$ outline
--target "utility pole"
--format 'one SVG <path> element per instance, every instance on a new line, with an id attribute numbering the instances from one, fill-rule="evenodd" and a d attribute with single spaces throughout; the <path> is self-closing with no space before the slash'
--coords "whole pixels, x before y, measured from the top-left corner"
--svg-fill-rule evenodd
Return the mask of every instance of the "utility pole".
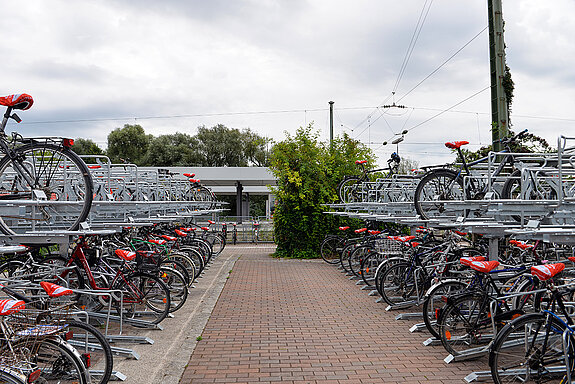
<path id="1" fill-rule="evenodd" d="M 508 133 L 508 113 L 506 96 L 503 86 L 503 82 L 506 64 L 503 27 L 502 6 L 502 0 L 488 0 L 489 40 L 491 83 L 491 99 L 492 121 L 492 142 L 494 151 L 502 151 L 500 139 L 506 137 Z"/>
<path id="2" fill-rule="evenodd" d="M 333 107 L 334 103 L 333 101 L 329 101 L 330 111 L 330 142 L 329 140 L 330 146 L 330 150 L 333 146 Z"/>

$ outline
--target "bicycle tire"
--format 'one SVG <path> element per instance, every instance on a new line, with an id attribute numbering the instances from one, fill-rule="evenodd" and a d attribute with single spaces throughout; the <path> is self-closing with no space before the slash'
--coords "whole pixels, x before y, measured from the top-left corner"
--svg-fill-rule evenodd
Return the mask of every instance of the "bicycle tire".
<path id="1" fill-rule="evenodd" d="M 343 249 L 340 255 L 339 261 L 341 266 L 346 273 L 350 273 L 352 272 L 348 269 L 349 265 L 348 261 L 351 256 L 351 254 L 355 248 L 359 246 L 359 244 L 357 243 L 352 243 L 347 245 L 343 248 Z"/>
<path id="2" fill-rule="evenodd" d="M 25 204 L 16 206 L 8 205 L 0 207 L 0 229 L 3 233 L 10 234 L 20 233 L 32 230 L 41 231 L 58 229 L 71 230 L 77 230 L 81 222 L 85 221 L 89 214 L 93 197 L 93 182 L 88 168 L 78 155 L 68 148 L 48 143 L 40 143 L 32 141 L 17 148 L 16 153 L 18 165 L 14 165 L 14 161 L 5 155 L 0 161 L 0 200 L 29 200 L 33 204 Z M 25 169 L 34 183 L 33 187 L 29 185 L 16 169 Z M 40 202 L 41 200 L 54 202 L 57 204 L 37 206 L 34 202 Z"/>
<path id="3" fill-rule="evenodd" d="M 169 312 L 172 313 L 180 309 L 185 303 L 188 297 L 188 285 L 185 278 L 178 270 L 165 266 L 161 266 L 159 272 L 159 276 L 162 282 L 164 282 L 168 288 L 170 293 L 170 307 Z"/>
<path id="4" fill-rule="evenodd" d="M 349 260 L 348 258 L 348 263 L 349 269 L 354 276 L 359 277 L 361 276 L 361 266 L 362 262 L 366 257 L 375 252 L 371 246 L 367 245 L 363 245 L 354 249 L 351 254 Z"/>
<path id="5" fill-rule="evenodd" d="M 171 304 L 170 299 L 170 291 L 163 281 L 158 277 L 150 274 L 139 272 L 134 272 L 122 279 L 117 281 L 112 285 L 112 289 L 121 289 L 124 293 L 124 299 L 123 307 L 125 312 L 123 315 L 128 318 L 145 320 L 157 325 L 168 316 Z M 116 310 L 120 310 L 118 303 L 115 303 Z"/>
<path id="6" fill-rule="evenodd" d="M 188 200 L 198 203 L 202 209 L 213 209 L 214 203 L 216 200 L 215 196 L 212 191 L 208 188 L 204 186 L 192 186 L 186 196 L 188 196 Z"/>
<path id="7" fill-rule="evenodd" d="M 423 280 L 416 281 L 414 271 L 418 268 L 414 268 L 410 263 L 399 262 L 391 266 L 385 271 L 380 282 L 382 299 L 389 305 L 394 306 L 405 303 L 414 302 L 418 299 L 417 290 L 417 284 L 422 286 Z"/>
<path id="8" fill-rule="evenodd" d="M 371 288 L 375 288 L 376 274 L 378 267 L 384 260 L 384 257 L 381 253 L 373 252 L 366 257 L 362 259 L 360 267 L 360 275 L 362 279 L 367 286 Z"/>
<path id="9" fill-rule="evenodd" d="M 205 267 L 206 262 L 206 258 L 202 254 L 199 249 L 191 247 L 181 247 L 178 251 L 173 253 L 176 257 L 180 254 L 187 258 L 192 262 L 194 269 L 193 280 L 197 279 L 203 271 Z"/>
<path id="10" fill-rule="evenodd" d="M 15 371 L 14 371 L 8 367 L 0 367 L 0 384 L 28 384 L 26 376 Z"/>
<path id="11" fill-rule="evenodd" d="M 355 201 L 355 190 L 354 186 L 360 182 L 361 178 L 358 176 L 347 176 L 337 185 L 337 193 L 340 203 L 349 203 Z"/>
<path id="12" fill-rule="evenodd" d="M 447 281 L 440 282 L 431 287 L 426 293 L 426 295 L 422 305 L 422 309 L 423 319 L 427 329 L 431 335 L 437 339 L 440 339 L 439 328 L 437 320 L 445 305 L 443 297 L 461 291 L 467 287 L 467 284 L 461 281 L 455 280 L 445 280 Z"/>
<path id="13" fill-rule="evenodd" d="M 488 298 L 481 293 L 471 292 L 468 294 L 462 295 L 450 301 L 443 309 L 440 314 L 438 321 L 440 339 L 445 350 L 453 356 L 458 356 L 464 351 L 471 348 L 485 346 L 494 338 L 485 336 L 485 330 L 489 330 L 492 326 L 489 311 Z"/>
<path id="14" fill-rule="evenodd" d="M 382 285 L 381 283 L 383 274 L 385 273 L 388 268 L 397 263 L 402 262 L 408 262 L 409 260 L 404 257 L 390 257 L 392 258 L 387 258 L 380 263 L 377 267 L 375 274 L 374 280 L 374 284 L 378 292 L 382 297 Z"/>
<path id="15" fill-rule="evenodd" d="M 326 263 L 334 265 L 339 263 L 339 252 L 342 248 L 343 244 L 346 243 L 344 239 L 338 236 L 334 235 L 328 235 L 322 242 L 320 246 L 320 254 L 322 258 Z"/>
<path id="16" fill-rule="evenodd" d="M 224 250 L 225 246 L 226 245 L 225 240 L 222 235 L 218 233 L 209 232 L 204 235 L 204 240 L 208 242 L 210 244 L 211 250 L 211 257 L 217 256 L 218 255 Z"/>
<path id="17" fill-rule="evenodd" d="M 430 171 L 421 179 L 416 188 L 414 195 L 414 200 L 415 208 L 421 219 L 426 220 L 445 216 L 446 209 L 445 204 L 441 201 L 452 200 L 463 200 L 465 196 L 463 188 L 463 182 L 456 172 L 448 169 L 436 169 Z M 465 211 L 452 211 L 451 216 L 465 215 Z"/>
<path id="18" fill-rule="evenodd" d="M 548 321 L 546 313 L 533 313 L 524 315 L 508 323 L 498 334 L 494 340 L 489 356 L 489 364 L 493 381 L 497 384 L 516 382 L 539 383 L 543 381 L 548 382 L 565 383 L 566 369 L 563 352 L 562 335 L 565 328 L 564 324 L 551 315 Z M 569 352 L 573 364 L 575 354 L 573 338 L 570 334 Z M 571 377 L 575 376 L 574 367 L 570 365 Z"/>
<path id="19" fill-rule="evenodd" d="M 26 364 L 30 366 L 30 371 L 41 370 L 40 377 L 42 383 L 63 384 L 91 384 L 91 377 L 81 357 L 78 353 L 71 345 L 59 338 L 44 338 L 40 339 L 36 338 L 23 337 L 9 344 L 11 348 L 15 353 L 16 356 L 21 356 Z M 2 351 L 9 347 L 9 346 L 3 346 Z"/>
<path id="20" fill-rule="evenodd" d="M 185 241 L 185 245 L 179 249 L 192 248 L 199 252 L 203 260 L 203 264 L 207 264 L 212 256 L 212 249 L 209 243 L 203 239 L 199 238 L 193 238 Z"/>
<path id="21" fill-rule="evenodd" d="M 66 341 L 72 345 L 82 357 L 89 354 L 90 364 L 88 369 L 92 380 L 92 384 L 104 384 L 109 382 L 113 369 L 113 354 L 111 346 L 105 336 L 95 327 L 90 324 L 84 322 L 71 319 L 66 319 Z"/>
<path id="22" fill-rule="evenodd" d="M 195 276 L 195 271 L 196 269 L 193 261 L 188 257 L 182 254 L 176 253 L 170 253 L 165 259 L 160 262 L 160 266 L 166 266 L 175 269 L 182 274 L 185 279 L 187 286 L 191 287 L 193 284 Z"/>

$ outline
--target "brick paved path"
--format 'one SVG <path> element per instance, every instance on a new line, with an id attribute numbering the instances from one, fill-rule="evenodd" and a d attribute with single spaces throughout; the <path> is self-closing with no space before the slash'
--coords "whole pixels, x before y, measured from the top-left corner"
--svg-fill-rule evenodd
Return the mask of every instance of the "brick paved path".
<path id="1" fill-rule="evenodd" d="M 266 382 L 299 383 L 462 383 L 465 376 L 472 371 L 488 369 L 484 359 L 468 362 L 445 364 L 442 359 L 447 355 L 441 346 L 425 347 L 421 344 L 428 336 L 422 333 L 412 333 L 408 331 L 415 321 L 395 320 L 396 313 L 385 312 L 383 304 L 375 304 L 374 300 L 335 268 L 320 261 L 278 260 L 266 255 L 270 249 L 247 248 L 233 268 L 210 319 L 182 377 L 181 383 L 241 383 Z"/>

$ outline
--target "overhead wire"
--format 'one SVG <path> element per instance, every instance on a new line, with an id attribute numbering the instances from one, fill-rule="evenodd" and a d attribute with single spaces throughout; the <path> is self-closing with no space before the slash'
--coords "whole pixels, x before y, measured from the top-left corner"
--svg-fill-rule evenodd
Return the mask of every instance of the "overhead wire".
<path id="1" fill-rule="evenodd" d="M 397 100 L 399 102 L 421 85 L 423 83 L 436 73 L 443 67 L 452 60 L 464 49 L 469 45 L 483 33 L 487 28 L 486 26 L 478 33 L 447 59 L 439 66 L 423 79 L 413 87 L 405 94 Z M 372 123 L 372 124 L 378 120 L 376 118 Z"/>
<path id="2" fill-rule="evenodd" d="M 396 92 L 402 79 L 417 42 L 424 24 L 426 20 L 430 10 L 433 0 L 430 1 L 426 0 L 423 6 L 418 20 L 414 31 L 407 49 L 406 54 L 403 61 L 395 84 L 393 88 L 392 93 Z"/>
<path id="3" fill-rule="evenodd" d="M 397 100 L 399 102 L 416 89 L 423 83 L 436 73 L 456 56 L 476 39 L 485 31 L 489 28 L 486 26 L 470 40 L 460 48 L 447 59 L 428 75 L 424 78 Z"/>
<path id="4" fill-rule="evenodd" d="M 448 108 L 443 110 L 442 111 L 427 119 L 410 128 L 407 130 L 408 132 L 413 130 L 440 116 L 445 113 L 467 101 L 487 90 L 491 88 L 491 86 L 490 85 L 462 100 Z"/>
<path id="5" fill-rule="evenodd" d="M 129 117 L 100 118 L 78 119 L 56 120 L 32 121 L 23 122 L 20 124 L 41 124 L 64 123 L 96 122 L 109 121 L 140 120 L 165 119 L 182 118 L 208 117 L 221 116 L 249 115 L 272 114 L 295 113 L 322 112 L 330 108 L 316 108 L 314 109 L 303 109 L 281 110 L 258 111 L 236 112 L 209 113 L 191 114 L 170 115 L 148 116 L 143 116 L 137 117 L 133 116 Z M 359 107 L 359 109 L 363 109 L 366 107 Z"/>

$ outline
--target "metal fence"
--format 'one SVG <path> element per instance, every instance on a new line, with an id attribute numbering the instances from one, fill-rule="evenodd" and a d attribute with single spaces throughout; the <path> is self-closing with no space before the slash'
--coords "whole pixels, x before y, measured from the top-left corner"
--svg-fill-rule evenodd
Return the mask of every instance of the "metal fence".
<path id="1" fill-rule="evenodd" d="M 225 223 L 226 224 L 227 230 L 227 241 L 229 244 L 233 244 L 235 238 L 235 243 L 270 243 L 274 242 L 274 227 L 273 220 L 264 216 L 265 217 L 251 217 L 245 216 L 241 217 L 235 216 L 227 216 L 223 217 L 217 217 L 217 224 L 212 224 L 210 227 L 220 231 Z"/>

